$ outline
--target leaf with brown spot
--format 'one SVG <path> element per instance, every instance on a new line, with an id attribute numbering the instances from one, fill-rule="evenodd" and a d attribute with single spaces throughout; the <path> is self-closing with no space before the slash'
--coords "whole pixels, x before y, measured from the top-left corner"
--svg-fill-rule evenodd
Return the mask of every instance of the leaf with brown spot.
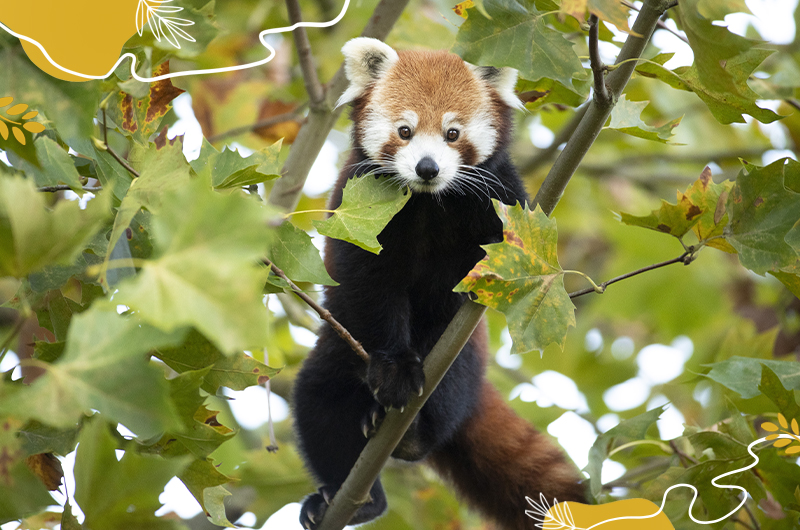
<path id="1" fill-rule="evenodd" d="M 28 467 L 43 483 L 47 489 L 51 491 L 58 490 L 61 484 L 64 475 L 60 461 L 51 453 L 42 453 L 29 456 L 25 461 Z"/>
<path id="2" fill-rule="evenodd" d="M 677 204 L 671 204 L 663 199 L 659 210 L 653 210 L 649 216 L 635 216 L 625 213 L 619 213 L 620 219 L 625 224 L 646 228 L 671 235 L 677 238 L 681 238 L 693 228 L 699 221 L 702 210 L 695 205 L 690 198 L 679 192 Z"/>
<path id="3" fill-rule="evenodd" d="M 133 96 L 123 91 L 118 91 L 108 106 L 108 116 L 121 128 L 122 132 L 130 136 L 138 143 L 145 146 L 148 144 L 151 135 L 159 130 L 161 120 L 171 108 L 171 101 L 185 91 L 173 86 L 169 78 L 151 83 L 147 95 L 140 99 Z M 169 62 L 163 62 L 153 72 L 154 77 L 169 73 Z"/>
<path id="4" fill-rule="evenodd" d="M 538 206 L 534 212 L 520 205 L 509 206 L 493 200 L 497 212 L 504 225 L 504 242 L 482 246 L 488 253 L 459 284 L 454 290 L 458 292 L 472 291 L 478 295 L 478 302 L 505 313 L 513 343 L 512 353 L 524 353 L 535 350 L 541 351 L 554 342 L 563 348 L 568 328 L 575 325 L 574 308 L 563 286 L 563 272 L 557 260 L 557 234 L 555 221 L 547 218 Z"/>
<path id="5" fill-rule="evenodd" d="M 455 14 L 465 19 L 469 18 L 467 10 L 468 9 L 475 7 L 473 0 L 465 0 L 455 5 L 452 9 Z"/>

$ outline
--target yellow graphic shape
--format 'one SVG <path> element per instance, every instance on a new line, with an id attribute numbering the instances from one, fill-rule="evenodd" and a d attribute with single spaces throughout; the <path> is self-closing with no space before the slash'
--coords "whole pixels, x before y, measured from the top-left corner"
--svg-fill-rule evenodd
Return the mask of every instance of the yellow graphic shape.
<path id="1" fill-rule="evenodd" d="M 112 68 L 119 57 L 123 45 L 136 31 L 136 11 L 139 0 L 40 0 L 32 1 L 16 0 L 3 3 L 0 9 L 0 21 L 14 31 L 39 42 L 55 62 L 67 69 L 89 75 L 103 76 Z M 86 79 L 63 72 L 51 64 L 36 46 L 23 40 L 21 45 L 33 63 L 53 77 L 70 81 L 86 81 Z"/>
<path id="2" fill-rule="evenodd" d="M 674 530 L 673 526 L 663 511 L 654 517 L 643 519 L 626 519 L 610 521 L 618 517 L 649 516 L 659 511 L 659 506 L 648 500 L 639 498 L 622 500 L 602 505 L 587 505 L 575 502 L 562 502 L 549 509 L 543 523 L 542 530 L 588 529 L 593 526 L 599 530 L 640 530 L 645 528 L 649 530 Z"/>

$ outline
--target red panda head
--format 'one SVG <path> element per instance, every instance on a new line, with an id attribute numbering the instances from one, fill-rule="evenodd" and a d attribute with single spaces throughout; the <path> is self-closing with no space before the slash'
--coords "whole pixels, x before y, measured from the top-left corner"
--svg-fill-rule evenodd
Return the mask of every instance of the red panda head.
<path id="1" fill-rule="evenodd" d="M 514 93 L 517 71 L 511 68 L 477 67 L 446 51 L 407 51 L 398 53 L 383 42 L 369 38 L 355 38 L 342 48 L 349 85 L 337 105 L 354 102 L 354 139 L 370 159 L 416 191 L 434 193 L 463 188 L 457 182 L 480 174 L 478 166 L 507 142 L 510 131 L 510 109 L 524 107 Z"/>

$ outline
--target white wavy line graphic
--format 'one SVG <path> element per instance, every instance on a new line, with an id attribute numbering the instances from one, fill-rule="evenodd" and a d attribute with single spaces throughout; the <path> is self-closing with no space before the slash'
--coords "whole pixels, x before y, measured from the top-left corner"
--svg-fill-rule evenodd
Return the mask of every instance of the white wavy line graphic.
<path id="1" fill-rule="evenodd" d="M 740 504 L 726 515 L 711 521 L 702 521 L 695 518 L 692 514 L 693 508 L 698 496 L 698 492 L 694 485 L 683 483 L 672 485 L 664 492 L 661 505 L 657 512 L 650 515 L 640 516 L 623 516 L 601 521 L 587 528 L 577 527 L 571 519 L 571 514 L 565 514 L 566 523 L 556 519 L 546 520 L 553 517 L 548 515 L 549 505 L 546 500 L 540 495 L 543 506 L 527 496 L 526 501 L 536 510 L 525 510 L 526 515 L 534 519 L 542 519 L 547 517 L 535 526 L 539 528 L 545 528 L 545 523 L 548 529 L 562 528 L 569 530 L 591 530 L 599 526 L 610 522 L 622 520 L 634 520 L 654 518 L 663 512 L 669 491 L 682 487 L 690 488 L 694 493 L 687 513 L 693 522 L 705 525 L 718 523 L 730 517 L 744 506 L 749 494 L 745 488 L 735 485 L 718 484 L 717 481 L 725 477 L 749 470 L 759 463 L 759 458 L 752 450 L 753 446 L 768 440 L 764 437 L 750 443 L 746 450 L 754 458 L 754 462 L 744 467 L 730 471 L 715 477 L 711 481 L 712 485 L 721 489 L 736 489 L 745 494 Z M 778 438 L 793 438 L 787 434 L 780 434 Z M 554 499 L 554 506 L 559 502 Z M 774 443 L 774 438 L 769 442 Z M 561 526 L 550 526 L 554 524 Z"/>
<path id="2" fill-rule="evenodd" d="M 327 22 L 300 22 L 288 27 L 266 29 L 259 33 L 259 41 L 269 52 L 269 56 L 264 59 L 258 61 L 236 66 L 176 72 L 153 77 L 141 77 L 135 71 L 137 57 L 131 53 L 126 53 L 121 56 L 110 70 L 104 76 L 93 76 L 74 71 L 60 65 L 53 60 L 43 46 L 35 40 L 24 35 L 15 32 L 0 22 L 0 28 L 11 35 L 34 45 L 41 51 L 50 64 L 62 71 L 88 80 L 107 79 L 126 58 L 131 57 L 131 75 L 139 81 L 148 83 L 182 76 L 228 72 L 247 69 L 263 65 L 271 61 L 276 54 L 276 50 L 265 40 L 266 35 L 290 32 L 299 27 L 320 28 L 330 27 L 339 22 L 344 16 L 349 6 L 350 0 L 345 0 L 342 10 L 336 18 Z"/>

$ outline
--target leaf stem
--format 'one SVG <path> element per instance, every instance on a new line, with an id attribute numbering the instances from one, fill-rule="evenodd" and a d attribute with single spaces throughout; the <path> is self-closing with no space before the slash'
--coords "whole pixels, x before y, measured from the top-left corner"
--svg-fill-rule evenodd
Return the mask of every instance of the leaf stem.
<path id="1" fill-rule="evenodd" d="M 136 178 L 137 178 L 141 175 L 134 169 L 121 157 L 112 149 L 108 143 L 107 132 L 108 131 L 106 115 L 106 110 L 103 106 L 101 110 L 103 118 L 103 146 L 102 148 L 130 173 Z"/>
<path id="2" fill-rule="evenodd" d="M 696 249 L 688 246 L 688 250 L 678 257 L 673 259 L 647 266 L 611 279 L 602 283 L 598 287 L 603 290 L 599 291 L 595 288 L 588 288 L 573 292 L 569 294 L 570 299 L 575 298 L 583 295 L 594 292 L 602 293 L 610 285 L 617 282 L 643 273 L 652 270 L 676 263 L 683 263 L 687 266 L 693 260 L 693 256 Z"/>
<path id="3" fill-rule="evenodd" d="M 567 274 L 567 273 L 580 275 L 586 279 L 593 287 L 594 292 L 601 294 L 604 292 L 605 288 L 597 285 L 589 276 L 582 272 L 577 270 L 563 270 L 563 273 Z"/>
<path id="4" fill-rule="evenodd" d="M 284 214 L 284 219 L 285 219 L 293 215 L 311 213 L 334 213 L 336 210 L 324 209 L 311 209 L 309 210 L 300 210 L 291 212 Z"/>
<path id="5" fill-rule="evenodd" d="M 608 458 L 619 452 L 628 448 L 633 447 L 639 445 L 655 445 L 662 449 L 666 454 L 672 454 L 673 452 L 669 445 L 661 441 L 653 440 L 637 440 L 626 443 L 619 446 L 615 448 L 608 453 Z"/>
<path id="6" fill-rule="evenodd" d="M 348 345 L 368 364 L 370 360 L 369 355 L 357 340 L 355 340 L 348 330 L 337 321 L 328 310 L 322 307 L 318 304 L 289 279 L 283 271 L 275 265 L 267 258 L 263 258 L 263 263 L 269 267 L 274 273 L 285 281 L 289 285 L 293 292 L 317 312 L 320 317 L 327 322 Z"/>

